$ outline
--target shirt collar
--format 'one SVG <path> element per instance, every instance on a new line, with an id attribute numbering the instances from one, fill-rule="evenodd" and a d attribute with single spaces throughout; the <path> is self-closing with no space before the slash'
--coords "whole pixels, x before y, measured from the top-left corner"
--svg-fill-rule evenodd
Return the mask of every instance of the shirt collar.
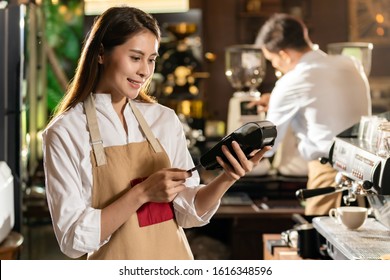
<path id="1" fill-rule="evenodd" d="M 315 50 L 312 50 L 304 54 L 300 59 L 298 63 L 298 64 L 304 62 L 311 61 L 319 57 L 322 57 L 327 55 L 326 53 L 319 49 Z"/>

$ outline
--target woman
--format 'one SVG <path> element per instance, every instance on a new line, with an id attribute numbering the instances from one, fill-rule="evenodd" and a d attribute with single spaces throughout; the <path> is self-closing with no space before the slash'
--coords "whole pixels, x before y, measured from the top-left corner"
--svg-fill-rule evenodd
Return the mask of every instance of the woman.
<path id="1" fill-rule="evenodd" d="M 160 40 L 160 31 L 154 18 L 140 10 L 129 7 L 117 7 L 109 9 L 97 18 L 86 40 L 75 76 L 53 119 L 44 132 L 43 139 L 47 197 L 56 236 L 63 254 L 76 259 L 87 253 L 89 259 L 193 259 L 183 228 L 206 225 L 219 206 L 219 200 L 232 184 L 256 166 L 268 148 L 257 151 L 249 161 L 236 142 L 233 146 L 238 159 L 237 161 L 225 146 L 223 150 L 231 165 L 217 159 L 224 171 L 206 186 L 200 185 L 198 172 L 191 173 L 186 171 L 194 166 L 186 145 L 186 141 L 181 124 L 173 110 L 158 104 L 144 92 L 153 74 Z"/>

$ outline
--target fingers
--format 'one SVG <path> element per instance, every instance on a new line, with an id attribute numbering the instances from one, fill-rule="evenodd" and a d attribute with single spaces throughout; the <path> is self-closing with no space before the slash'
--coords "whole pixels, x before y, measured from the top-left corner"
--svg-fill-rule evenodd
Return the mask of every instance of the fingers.
<path id="1" fill-rule="evenodd" d="M 176 197 L 178 193 L 182 191 L 186 188 L 184 183 L 189 176 L 190 178 L 190 174 L 185 170 L 174 168 L 167 169 L 163 169 L 153 174 L 140 184 L 135 187 L 141 187 L 146 197 L 146 201 L 159 202 L 170 202 Z"/>
<path id="2" fill-rule="evenodd" d="M 247 109 L 248 108 L 251 108 L 258 105 L 259 103 L 259 101 L 257 100 L 253 100 L 255 101 L 252 101 L 246 104 Z"/>
<path id="3" fill-rule="evenodd" d="M 216 159 L 217 161 L 221 166 L 224 169 L 225 173 L 226 174 L 234 180 L 237 180 L 241 178 L 243 176 L 238 175 L 231 167 L 231 166 L 223 161 L 222 158 L 221 158 L 217 156 Z"/>
<path id="4" fill-rule="evenodd" d="M 174 180 L 184 180 L 190 177 L 191 177 L 192 174 L 191 173 L 186 171 L 186 170 L 175 168 L 170 168 L 168 169 L 163 169 L 166 173 L 167 178 Z"/>
<path id="5" fill-rule="evenodd" d="M 253 163 L 249 162 L 241 149 L 239 145 L 236 141 L 233 141 L 232 144 L 233 152 L 237 155 L 237 160 L 225 145 L 222 146 L 222 151 L 228 161 L 228 163 L 223 162 L 222 158 L 217 158 L 218 163 L 219 163 L 228 175 L 234 179 L 237 180 L 251 170 Z"/>
<path id="6" fill-rule="evenodd" d="M 183 184 L 178 184 L 166 190 L 166 194 L 167 196 L 166 198 L 166 202 L 170 202 L 181 192 L 185 190 L 186 186 Z"/>
<path id="7" fill-rule="evenodd" d="M 183 184 L 179 184 L 172 186 L 168 187 L 164 187 L 154 190 L 154 191 L 150 196 L 150 201 L 157 202 L 171 202 L 178 194 L 186 189 L 186 186 Z"/>
<path id="8" fill-rule="evenodd" d="M 247 159 L 246 155 L 245 155 L 240 146 L 236 141 L 233 141 L 232 143 L 232 147 L 238 159 L 237 164 L 233 164 L 233 166 L 236 171 L 240 176 L 244 176 L 247 172 L 251 171 L 253 167 L 253 162 Z M 231 156 L 235 161 L 235 159 L 232 154 Z"/>
<path id="9" fill-rule="evenodd" d="M 261 149 L 262 150 L 257 150 L 257 151 L 251 158 L 254 162 L 258 162 L 263 158 L 265 153 L 273 148 L 271 146 L 267 146 Z"/>
<path id="10" fill-rule="evenodd" d="M 268 146 L 260 150 L 256 150 L 251 153 L 248 159 L 242 150 L 239 144 L 235 140 L 232 143 L 233 152 L 237 155 L 235 158 L 226 146 L 222 146 L 222 150 L 224 154 L 230 165 L 226 162 L 224 162 L 221 158 L 217 158 L 218 163 L 220 164 L 227 174 L 236 180 L 244 176 L 249 172 L 253 170 L 253 168 L 259 164 L 259 162 L 263 157 L 265 153 L 272 148 Z"/>

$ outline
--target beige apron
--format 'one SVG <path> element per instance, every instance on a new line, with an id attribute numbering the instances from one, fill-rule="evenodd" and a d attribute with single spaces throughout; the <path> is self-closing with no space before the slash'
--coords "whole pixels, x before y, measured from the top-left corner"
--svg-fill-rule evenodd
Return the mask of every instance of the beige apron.
<path id="1" fill-rule="evenodd" d="M 307 189 L 314 189 L 326 187 L 331 186 L 336 186 L 335 179 L 337 172 L 329 163 L 323 165 L 319 160 L 315 160 L 308 163 L 308 176 Z M 341 202 L 342 192 L 337 193 L 313 197 L 306 200 L 305 209 L 305 215 L 312 216 L 324 215 L 328 215 L 328 211 L 332 208 L 341 206 Z"/>
<path id="2" fill-rule="evenodd" d="M 152 133 L 144 118 L 135 106 L 129 101 L 131 107 L 148 141 L 133 143 L 121 146 L 103 147 L 97 122 L 95 104 L 91 94 L 84 103 L 93 150 L 91 154 L 93 177 L 92 207 L 102 209 L 114 201 L 130 188 L 132 180 L 146 177 L 160 169 L 170 167 L 170 162 L 166 153 Z M 174 217 L 162 222 L 140 227 L 137 214 L 135 212 L 111 237 L 109 241 L 97 251 L 89 255 L 88 259 L 132 259 L 136 260 L 147 259 L 194 259 L 183 229 L 177 223 Z"/>

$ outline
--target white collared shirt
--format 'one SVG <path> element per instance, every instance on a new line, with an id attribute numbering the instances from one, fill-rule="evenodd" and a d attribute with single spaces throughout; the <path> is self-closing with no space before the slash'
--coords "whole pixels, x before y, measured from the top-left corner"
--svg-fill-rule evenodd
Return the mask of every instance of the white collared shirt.
<path id="1" fill-rule="evenodd" d="M 360 121 L 361 116 L 371 115 L 371 101 L 369 85 L 362 66 L 351 58 L 343 55 L 328 55 L 320 50 L 315 50 L 304 54 L 294 69 L 287 73 L 278 80 L 271 94 L 267 115 L 266 119 L 274 123 L 277 127 L 278 134 L 272 151 L 276 150 L 290 125 L 298 139 L 298 151 L 305 160 L 315 160 L 321 157 L 327 157 L 335 136 Z"/>
<path id="2" fill-rule="evenodd" d="M 63 253 L 70 257 L 75 258 L 94 251 L 104 244 L 100 242 L 100 220 L 101 210 L 91 208 L 92 182 L 92 167 L 90 157 L 91 145 L 83 105 L 80 103 L 72 109 L 58 117 L 43 133 L 44 164 L 46 179 L 46 194 L 56 236 Z M 134 102 L 143 115 L 155 137 L 159 140 L 167 153 L 173 167 L 180 168 L 187 170 L 194 166 L 191 156 L 188 150 L 182 125 L 174 111 L 159 104 L 154 104 Z M 99 127 L 104 147 L 123 145 L 134 142 L 142 142 L 146 140 L 141 131 L 138 123 L 129 105 L 125 108 L 124 115 L 128 128 L 127 135 L 111 103 L 111 94 L 94 94 Z M 186 228 L 200 226 L 207 224 L 218 208 L 218 202 L 213 209 L 201 217 L 196 214 L 194 203 L 195 194 L 201 186 L 198 172 L 193 172 L 192 177 L 186 180 L 187 189 L 179 194 L 174 201 L 175 216 L 179 225 Z"/>

